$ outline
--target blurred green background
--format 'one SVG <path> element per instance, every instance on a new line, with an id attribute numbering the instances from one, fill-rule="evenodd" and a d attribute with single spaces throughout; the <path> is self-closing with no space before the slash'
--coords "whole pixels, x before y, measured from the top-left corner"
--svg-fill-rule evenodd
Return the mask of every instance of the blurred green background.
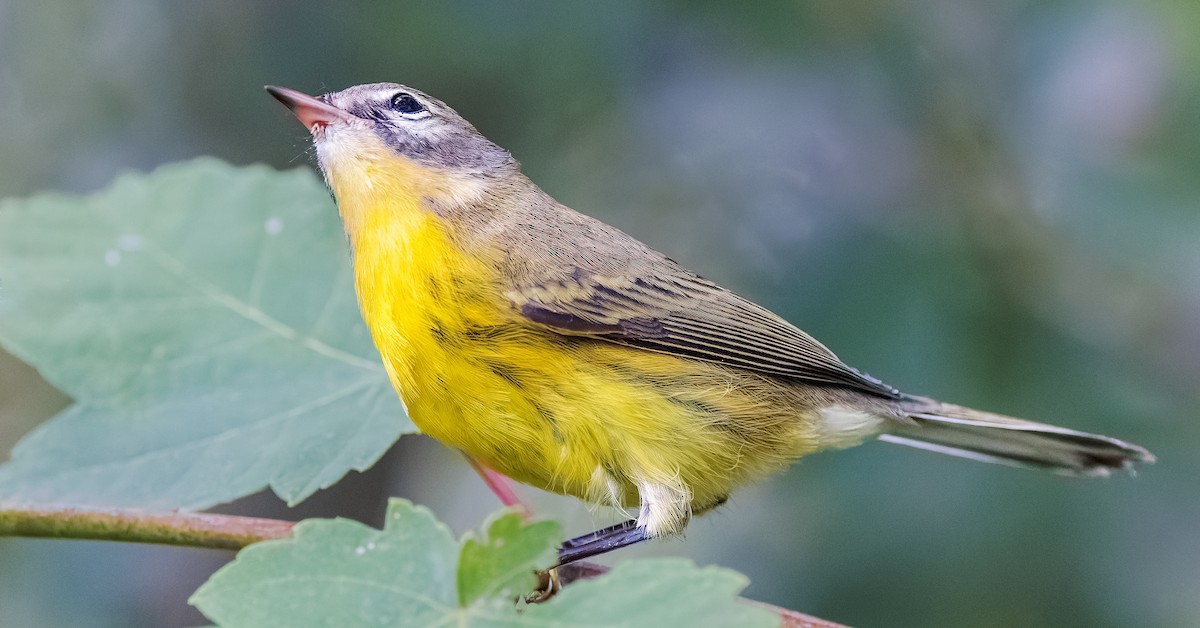
<path id="1" fill-rule="evenodd" d="M 726 508 L 694 522 L 686 540 L 627 550 L 616 558 L 669 553 L 736 568 L 752 578 L 748 596 L 858 626 L 1200 626 L 1200 114 L 1200 7 L 1194 1 L 996 2 L 819 0 L 811 2 L 333 2 L 114 0 L 95 2 L 0 1 L 0 197 L 50 189 L 88 193 L 123 172 L 208 153 L 238 163 L 310 168 L 305 131 L 260 89 L 269 82 L 312 92 L 383 80 L 405 82 L 445 100 L 523 163 L 527 174 L 564 203 L 617 225 L 702 273 L 772 308 L 821 339 L 847 361 L 911 392 L 1128 438 L 1160 456 L 1140 477 L 1087 482 L 982 465 L 877 443 L 805 459 L 783 476 L 737 493 Z M 184 600 L 228 555 L 214 552 L 92 543 L 0 539 L 0 626 L 186 626 L 205 621 Z M 460 532 L 478 524 L 497 504 L 460 459 L 424 437 L 407 437 L 369 473 L 354 475 L 290 512 L 269 495 L 250 497 L 225 510 L 284 517 L 344 515 L 379 525 L 386 495 L 402 495 L 428 505 Z M 67 401 L 9 356 L 0 353 L 0 453 Z M 572 534 L 615 520 L 612 513 L 523 489 L 542 514 L 562 518 Z"/>

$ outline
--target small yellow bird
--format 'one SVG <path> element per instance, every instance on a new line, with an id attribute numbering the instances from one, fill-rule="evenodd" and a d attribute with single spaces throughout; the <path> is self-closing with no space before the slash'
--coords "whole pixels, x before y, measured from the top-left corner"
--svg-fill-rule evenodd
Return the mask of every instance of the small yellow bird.
<path id="1" fill-rule="evenodd" d="M 474 460 L 521 482 L 593 502 L 638 509 L 636 519 L 565 542 L 560 550 L 559 565 L 647 539 L 682 533 L 691 518 L 722 504 L 737 486 L 776 471 L 812 451 L 853 446 L 870 437 L 971 459 L 1095 477 L 1155 460 L 1147 449 L 1112 438 L 975 410 L 901 392 L 843 363 L 825 346 L 775 314 L 691 272 L 627 234 L 558 203 L 521 173 L 518 163 L 445 104 L 417 90 L 395 83 L 376 83 L 315 97 L 281 87 L 266 88 L 301 120 L 314 137 L 320 169 L 333 192 L 353 250 L 356 286 L 362 312 L 394 385 L 419 429 Z"/>

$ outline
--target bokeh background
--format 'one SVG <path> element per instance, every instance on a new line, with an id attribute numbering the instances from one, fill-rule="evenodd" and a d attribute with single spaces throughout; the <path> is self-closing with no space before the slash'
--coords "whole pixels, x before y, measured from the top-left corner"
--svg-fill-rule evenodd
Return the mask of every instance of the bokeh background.
<path id="1" fill-rule="evenodd" d="M 976 464 L 878 443 L 805 459 L 784 475 L 741 492 L 723 510 L 694 522 L 687 540 L 631 549 L 615 558 L 671 554 L 735 568 L 750 576 L 749 596 L 858 626 L 1200 626 L 1200 6 L 1193 1 L 855 0 L 733 2 L 331 2 L 128 0 L 59 2 L 0 0 L 0 196 L 98 189 L 119 172 L 207 154 L 237 162 L 311 168 L 304 130 L 260 89 L 268 82 L 314 92 L 381 80 L 403 81 L 445 100 L 523 162 L 527 174 L 561 201 L 627 230 L 709 277 L 765 304 L 816 335 L 852 364 L 910 391 L 1127 438 L 1160 456 L 1140 477 L 1087 482 Z M 229 554 L 97 543 L 0 539 L 0 626 L 184 626 L 204 622 L 184 600 Z M 425 437 L 406 437 L 377 466 L 289 511 L 269 494 L 247 498 L 225 510 L 280 517 L 343 515 L 379 525 L 385 497 L 398 494 L 428 505 L 460 531 L 476 526 L 497 504 L 461 460 Z M 10 356 L 0 354 L 0 453 L 68 401 Z M 561 518 L 574 534 L 614 520 L 614 514 L 525 489 L 541 514 Z"/>

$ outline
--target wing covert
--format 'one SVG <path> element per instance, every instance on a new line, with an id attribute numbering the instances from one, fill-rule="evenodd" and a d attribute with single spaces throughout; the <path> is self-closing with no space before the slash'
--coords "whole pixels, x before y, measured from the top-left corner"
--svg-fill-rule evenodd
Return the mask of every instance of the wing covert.
<path id="1" fill-rule="evenodd" d="M 510 291 L 507 296 L 525 319 L 564 334 L 593 337 L 624 345 L 715 362 L 744 369 L 817 384 L 847 387 L 885 398 L 900 398 L 899 391 L 849 366 L 812 337 L 766 309 L 685 271 L 671 277 L 592 274 L 577 268 L 562 281 L 547 282 Z"/>

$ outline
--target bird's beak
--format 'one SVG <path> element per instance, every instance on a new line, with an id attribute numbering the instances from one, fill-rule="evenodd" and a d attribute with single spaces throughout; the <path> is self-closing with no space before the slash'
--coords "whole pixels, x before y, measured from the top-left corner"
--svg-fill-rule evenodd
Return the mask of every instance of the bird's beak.
<path id="1" fill-rule="evenodd" d="M 291 110 L 310 132 L 314 133 L 333 123 L 350 119 L 351 115 L 341 110 L 320 99 L 289 88 L 274 86 L 266 86 L 265 90 Z"/>

